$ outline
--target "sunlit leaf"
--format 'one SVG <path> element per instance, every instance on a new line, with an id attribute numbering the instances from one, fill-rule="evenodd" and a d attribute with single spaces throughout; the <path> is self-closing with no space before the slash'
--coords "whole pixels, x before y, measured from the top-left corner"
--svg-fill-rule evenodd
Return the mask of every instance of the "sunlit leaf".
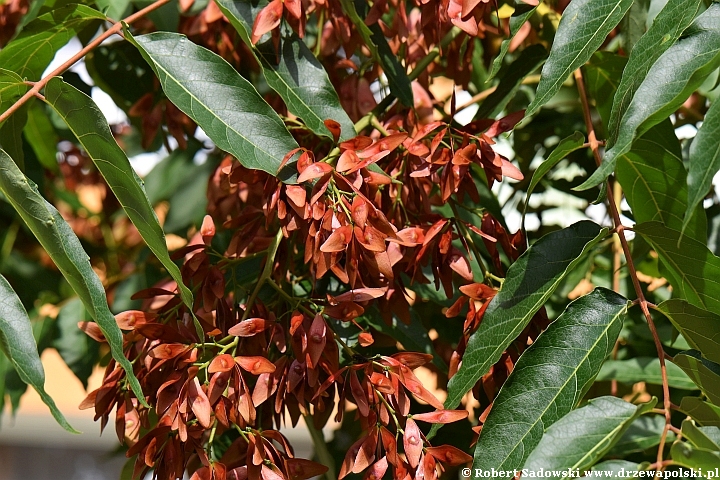
<path id="1" fill-rule="evenodd" d="M 629 302 L 623 297 L 609 290 L 599 288 L 571 303 L 563 313 L 536 340 L 523 354 L 517 362 L 511 374 L 503 385 L 483 426 L 475 451 L 473 469 L 496 470 L 520 469 L 549 427 L 575 408 L 591 385 L 604 360 L 610 353 L 620 332 Z"/>
<path id="2" fill-rule="evenodd" d="M 15 163 L 4 151 L 0 150 L 0 190 L 22 218 L 55 263 L 74 291 L 78 294 L 87 310 L 96 321 L 107 339 L 114 358 L 125 371 L 132 390 L 141 402 L 146 403 L 138 381 L 133 372 L 132 366 L 123 353 L 122 334 L 108 305 L 104 287 L 90 264 L 89 259 L 75 233 L 55 208 L 41 196 L 36 185 L 19 170 Z"/>
<path id="3" fill-rule="evenodd" d="M 711 426 L 720 427 L 720 407 L 719 407 L 695 397 L 684 397 L 681 402 L 680 406 L 680 410 L 690 416 L 699 423 L 706 426 Z"/>

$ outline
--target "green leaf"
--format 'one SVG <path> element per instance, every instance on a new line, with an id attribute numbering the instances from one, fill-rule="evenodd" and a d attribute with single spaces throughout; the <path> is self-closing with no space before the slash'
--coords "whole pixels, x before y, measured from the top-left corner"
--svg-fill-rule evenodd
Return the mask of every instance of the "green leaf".
<path id="1" fill-rule="evenodd" d="M 509 65 L 504 74 L 499 80 L 495 90 L 482 102 L 474 118 L 496 118 L 505 108 L 508 103 L 515 95 L 525 77 L 533 72 L 547 57 L 547 51 L 542 45 L 536 44 L 524 49 L 513 63 Z"/>
<path id="2" fill-rule="evenodd" d="M 612 146 L 618 136 L 620 121 L 628 107 L 636 91 L 645 79 L 648 72 L 658 58 L 676 42 L 684 30 L 690 25 L 697 14 L 702 4 L 702 0 L 669 0 L 655 18 L 649 29 L 639 40 L 632 50 L 613 100 L 612 111 L 608 124 L 608 145 Z"/>
<path id="3" fill-rule="evenodd" d="M 633 51 L 638 41 L 646 31 L 646 27 L 648 12 L 650 6 L 651 0 L 636 0 L 633 4 L 621 22 L 621 29 L 623 36 L 624 50 L 629 53 Z"/>
<path id="4" fill-rule="evenodd" d="M 45 111 L 41 103 L 30 100 L 28 110 L 28 118 L 23 131 L 25 139 L 33 150 L 38 160 L 42 166 L 52 171 L 58 171 L 58 165 L 56 156 L 58 139 L 56 132 Z"/>
<path id="5" fill-rule="evenodd" d="M 6 150 L 18 164 L 20 168 L 24 170 L 24 156 L 22 136 L 23 128 L 27 121 L 28 113 L 28 105 L 24 104 L 9 117 L 0 127 L 0 147 Z"/>
<path id="6" fill-rule="evenodd" d="M 503 60 L 509 49 L 510 44 L 515 36 L 523 25 L 527 22 L 536 10 L 538 5 L 533 6 L 521 0 L 513 0 L 514 11 L 509 21 L 510 34 L 508 38 L 504 39 L 501 44 L 500 49 L 492 64 L 491 70 L 485 82 L 489 82 L 499 71 L 502 65 Z"/>
<path id="7" fill-rule="evenodd" d="M 632 0 L 572 0 L 565 10 L 559 24 L 549 57 L 542 70 L 540 82 L 534 99 L 527 109 L 526 115 L 530 116 L 551 99 L 559 90 L 561 86 L 572 73 L 590 59 L 591 55 L 602 45 L 608 35 L 622 19 L 632 4 Z"/>
<path id="8" fill-rule="evenodd" d="M 687 419 L 682 422 L 681 430 L 683 437 L 691 442 L 695 447 L 716 451 L 720 451 L 720 445 L 718 444 L 717 437 L 720 432 L 717 427 L 697 427 L 693 421 Z"/>
<path id="9" fill-rule="evenodd" d="M 637 223 L 652 221 L 659 221 L 668 227 L 678 231 L 682 228 L 688 189 L 685 177 L 686 171 L 682 161 L 681 147 L 669 120 L 665 120 L 647 132 L 634 143 L 630 151 L 619 157 L 616 169 L 616 177 L 622 187 Z M 707 237 L 707 221 L 703 210 L 699 207 L 690 219 L 688 233 L 690 237 L 703 243 Z"/>
<path id="10" fill-rule="evenodd" d="M 163 200 L 167 200 L 185 184 L 195 172 L 193 167 L 195 167 L 193 160 L 195 155 L 202 145 L 194 139 L 189 139 L 188 144 L 186 149 L 177 149 L 172 152 L 164 159 L 157 164 L 144 178 L 144 187 L 151 205 L 155 205 Z"/>
<path id="11" fill-rule="evenodd" d="M 685 36 L 674 44 L 661 55 L 647 73 L 635 93 L 619 123 L 617 140 L 605 154 L 602 165 L 576 190 L 585 190 L 596 186 L 611 174 L 619 157 L 630 149 L 634 140 L 671 114 L 704 82 L 708 75 L 720 65 L 720 4 L 712 3 L 708 9 L 696 18 L 692 25 L 685 32 Z"/>
<path id="12" fill-rule="evenodd" d="M 665 425 L 665 420 L 664 416 L 656 415 L 645 415 L 636 419 L 620 437 L 613 447 L 606 454 L 610 456 L 624 456 L 629 453 L 640 452 L 653 447 L 659 444 Z M 668 432 L 667 441 L 670 442 L 674 440 L 675 436 L 674 432 Z"/>
<path id="13" fill-rule="evenodd" d="M 602 134 L 603 127 L 608 123 L 611 113 L 611 103 L 605 100 L 611 98 L 615 95 L 621 79 L 623 70 L 627 63 L 627 58 L 611 52 L 603 51 L 599 51 L 594 53 L 584 68 L 585 73 L 584 78 L 587 88 L 588 93 L 591 98 L 595 99 L 595 106 L 602 120 L 597 133 Z"/>
<path id="14" fill-rule="evenodd" d="M 690 146 L 687 180 L 688 200 L 684 219 L 681 230 L 684 234 L 687 227 L 694 218 L 693 212 L 699 209 L 703 211 L 701 203 L 712 186 L 713 177 L 720 169 L 720 144 L 718 140 L 720 133 L 720 101 L 715 100 L 710 106 L 697 133 Z"/>
<path id="15" fill-rule="evenodd" d="M 532 176 L 530 184 L 528 187 L 525 202 L 523 209 L 523 221 L 524 219 L 528 203 L 532 192 L 542 179 L 554 166 L 571 153 L 583 147 L 585 140 L 585 136 L 581 133 L 576 131 L 575 133 L 561 141 L 542 164 L 536 169 Z"/>
<path id="16" fill-rule="evenodd" d="M 80 298 L 73 298 L 63 305 L 58 314 L 57 321 L 58 335 L 53 345 L 69 368 L 82 383 L 86 390 L 88 385 L 87 381 L 92 373 L 99 354 L 99 344 L 93 340 L 78 327 L 78 322 L 89 320 L 87 313 Z"/>
<path id="17" fill-rule="evenodd" d="M 672 299 L 663 302 L 656 308 L 666 316 L 683 336 L 691 347 L 699 351 L 707 358 L 716 363 L 720 363 L 720 340 L 716 333 L 720 327 L 720 316 L 690 304 L 682 299 Z"/>
<path id="18" fill-rule="evenodd" d="M 332 85 L 324 68 L 303 41 L 295 35 L 282 39 L 279 55 L 275 58 L 274 50 L 265 54 L 255 47 L 250 40 L 254 18 L 265 1 L 253 7 L 251 3 L 240 0 L 215 0 L 218 6 L 238 32 L 248 47 L 252 50 L 262 67 L 263 74 L 269 86 L 279 94 L 291 112 L 301 118 L 310 129 L 317 135 L 334 138 L 323 122 L 329 118 L 341 124 L 341 139 L 345 140 L 356 136 L 354 125 L 342 107 L 337 93 Z"/>
<path id="19" fill-rule="evenodd" d="M 26 93 L 29 88 L 27 85 L 23 83 L 23 78 L 16 73 L 10 70 L 4 68 L 0 68 L 0 113 L 4 112 L 9 108 L 21 97 Z"/>
<path id="20" fill-rule="evenodd" d="M 0 64 L 2 68 L 14 71 L 21 77 L 34 81 L 40 80 L 41 75 L 53 59 L 58 50 L 64 46 L 71 39 L 87 27 L 99 21 L 104 21 L 106 17 L 96 10 L 85 5 L 69 5 L 39 16 L 27 25 L 18 36 L 0 51 Z"/>
<path id="21" fill-rule="evenodd" d="M 521 356 L 494 401 L 492 409 L 485 422 L 476 446 L 473 469 L 496 470 L 518 469 L 523 465 L 532 451 L 540 442 L 544 432 L 553 424 L 569 412 L 579 403 L 596 376 L 604 359 L 610 354 L 622 327 L 628 304 L 627 299 L 609 290 L 598 288 L 589 294 L 574 301 L 536 340 Z"/>
<path id="22" fill-rule="evenodd" d="M 699 448 L 694 448 L 687 442 L 676 442 L 671 446 L 670 455 L 674 463 L 680 466 L 697 470 L 701 470 L 705 472 L 714 472 L 715 468 L 720 464 L 720 452 Z"/>
<path id="23" fill-rule="evenodd" d="M 716 279 L 720 278 L 720 259 L 711 253 L 704 244 L 688 237 L 684 237 L 680 246 L 681 235 L 679 231 L 670 229 L 658 222 L 647 222 L 635 226 L 634 231 L 641 234 L 653 247 L 668 270 L 666 275 L 673 288 L 676 295 L 686 300 L 691 304 L 709 311 L 720 311 L 720 284 Z"/>
<path id="24" fill-rule="evenodd" d="M 128 10 L 130 6 L 130 0 L 94 0 L 99 9 L 103 11 L 109 18 L 117 21 L 123 18 Z"/>
<path id="25" fill-rule="evenodd" d="M 444 404 L 447 409 L 454 409 L 459 405 L 462 398 L 501 356 L 503 352 L 528 324 L 535 314 L 551 296 L 567 273 L 579 263 L 586 252 L 591 249 L 607 234 L 607 230 L 589 221 L 582 221 L 564 229 L 545 235 L 534 244 L 509 267 L 503 286 L 488 306 L 478 330 L 471 336 L 459 370 L 448 382 L 448 397 Z M 431 428 L 430 437 L 441 427 L 437 424 Z"/>
<path id="26" fill-rule="evenodd" d="M 594 466 L 591 470 L 593 472 L 603 472 L 602 478 L 628 478 L 628 472 L 640 471 L 640 465 L 636 463 L 624 460 L 609 460 Z"/>
<path id="27" fill-rule="evenodd" d="M 616 380 L 623 383 L 632 384 L 640 382 L 644 382 L 656 385 L 662 385 L 662 380 L 659 359 L 655 357 L 638 357 L 626 360 L 609 360 L 604 363 L 597 378 L 597 381 L 603 381 Z M 688 390 L 695 390 L 697 388 L 689 377 L 680 368 L 673 364 L 666 362 L 666 368 L 669 384 L 672 388 L 676 388 Z"/>
<path id="28" fill-rule="evenodd" d="M 681 401 L 680 410 L 690 416 L 696 421 L 702 425 L 720 427 L 720 407 L 719 407 L 695 397 L 684 397 Z"/>
<path id="29" fill-rule="evenodd" d="M 54 77 L 48 82 L 45 89 L 45 100 L 63 119 L 91 158 L 146 243 L 177 283 L 181 297 L 190 312 L 194 312 L 192 292 L 185 286 L 179 269 L 169 256 L 163 231 L 143 187 L 142 182 L 132 168 L 125 154 L 116 142 L 102 113 L 92 99 L 58 77 Z"/>
<path id="30" fill-rule="evenodd" d="M 37 391 L 43 402 L 47 405 L 56 421 L 66 430 L 72 433 L 80 433 L 71 427 L 52 399 L 44 390 L 45 375 L 33 334 L 31 322 L 21 302 L 10 285 L 4 277 L 0 275 L 0 348 L 18 373 L 22 381 L 32 386 Z M 1 150 L 0 155 L 5 154 Z"/>
<path id="31" fill-rule="evenodd" d="M 720 365 L 703 358 L 699 352 L 695 350 L 691 350 L 679 353 L 673 357 L 672 362 L 683 370 L 695 383 L 713 404 L 720 406 Z"/>
<path id="32" fill-rule="evenodd" d="M 367 10 L 367 3 L 350 0 L 340 0 L 344 12 L 350 19 L 356 28 L 373 57 L 381 66 L 388 80 L 391 92 L 405 106 L 413 107 L 413 94 L 410 81 L 403 66 L 399 62 L 398 58 L 392 51 L 378 24 L 376 23 L 368 27 L 356 8 L 360 7 Z"/>
<path id="33" fill-rule="evenodd" d="M 605 396 L 590 400 L 588 404 L 572 411 L 547 428 L 538 445 L 532 452 L 525 463 L 524 469 L 539 471 L 542 467 L 546 470 L 577 469 L 585 470 L 601 459 L 633 422 L 639 416 L 652 410 L 657 402 L 657 398 L 638 406 L 615 397 Z"/>
<path id="34" fill-rule="evenodd" d="M 13 161 L 4 151 L 0 150 L 0 190 L 20 215 L 60 270 L 70 285 L 82 300 L 85 307 L 95 320 L 108 341 L 114 359 L 126 372 L 127 378 L 133 391 L 142 404 L 147 406 L 139 383 L 133 372 L 133 367 L 124 355 L 123 350 L 122 334 L 108 306 L 106 295 L 102 283 L 90 265 L 89 259 L 75 233 L 55 208 L 41 196 L 36 185 L 21 172 Z"/>
<path id="35" fill-rule="evenodd" d="M 189 41 L 185 36 L 167 32 L 154 33 L 133 38 L 126 28 L 125 35 L 140 51 L 153 68 L 168 98 L 199 125 L 219 148 L 233 155 L 246 167 L 261 170 L 279 177 L 283 182 L 295 182 L 297 172 L 294 162 L 290 162 L 278 173 L 280 165 L 285 155 L 298 146 L 275 111 L 265 102 L 250 82 L 243 78 L 234 68 L 218 55 Z M 204 72 L 201 77 L 196 72 Z"/>

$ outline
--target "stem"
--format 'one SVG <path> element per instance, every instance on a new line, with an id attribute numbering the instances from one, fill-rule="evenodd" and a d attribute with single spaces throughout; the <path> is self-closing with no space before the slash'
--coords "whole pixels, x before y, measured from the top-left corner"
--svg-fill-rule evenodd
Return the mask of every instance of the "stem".
<path id="1" fill-rule="evenodd" d="M 9 108 L 4 113 L 0 114 L 0 123 L 2 123 L 28 101 L 32 98 L 38 96 L 40 91 L 52 77 L 60 75 L 98 46 L 105 40 L 114 34 L 118 34 L 122 31 L 123 23 L 130 24 L 143 17 L 150 12 L 170 2 L 170 0 L 157 0 L 152 4 L 145 8 L 129 16 L 122 21 L 115 24 L 97 37 L 81 50 L 49 74 L 34 84 L 30 90 L 29 90 Z"/>
<path id="2" fill-rule="evenodd" d="M 271 275 L 275 257 L 281 240 L 283 238 L 282 229 L 279 229 L 274 239 L 267 252 L 267 259 L 265 265 L 255 288 L 248 299 L 245 307 L 245 311 L 241 320 L 242 322 L 248 318 L 252 306 L 260 290 L 265 282 L 269 279 Z"/>
<path id="3" fill-rule="evenodd" d="M 625 256 L 628 269 L 642 312 L 645 317 L 654 341 L 659 359 L 661 370 L 665 416 L 666 423 L 658 449 L 656 464 L 663 465 L 663 452 L 671 422 L 671 405 L 664 350 L 648 308 L 648 303 L 644 296 L 637 274 L 627 240 L 624 234 L 625 228 L 622 224 L 612 188 L 607 188 L 607 195 L 608 205 L 622 250 Z M 599 144 L 596 137 L 590 113 L 590 107 L 581 70 L 577 69 L 574 74 L 582 106 L 585 123 L 588 131 L 588 139 L 598 167 L 602 162 L 602 157 L 599 150 Z M 656 473 L 655 480 L 660 476 Z"/>
<path id="4" fill-rule="evenodd" d="M 315 427 L 312 414 L 307 413 L 304 417 L 305 423 L 313 441 L 315 453 L 322 464 L 328 467 L 328 470 L 324 476 L 329 480 L 336 480 L 334 460 L 327 447 L 323 432 Z"/>

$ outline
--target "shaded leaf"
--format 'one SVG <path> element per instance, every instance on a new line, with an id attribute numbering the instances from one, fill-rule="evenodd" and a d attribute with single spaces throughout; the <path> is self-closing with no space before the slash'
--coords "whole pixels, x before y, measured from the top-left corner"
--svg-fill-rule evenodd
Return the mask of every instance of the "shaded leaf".
<path id="1" fill-rule="evenodd" d="M 670 455 L 675 464 L 685 467 L 706 472 L 713 472 L 720 463 L 720 452 L 699 448 L 692 447 L 688 442 L 676 442 L 671 446 Z"/>
<path id="2" fill-rule="evenodd" d="M 608 232 L 590 221 L 582 221 L 564 229 L 545 235 L 534 244 L 509 267 L 503 286 L 489 304 L 479 328 L 471 337 L 458 372 L 448 382 L 448 397 L 444 404 L 446 409 L 456 409 L 462 398 L 501 356 L 503 352 L 528 324 L 535 314 L 551 296 L 567 273 L 579 263 L 586 252 L 593 248 Z M 440 427 L 434 425 L 429 435 L 433 435 Z"/>
<path id="3" fill-rule="evenodd" d="M 716 333 L 720 327 L 720 316 L 690 304 L 682 299 L 670 299 L 658 305 L 657 309 L 665 315 L 673 324 L 686 340 L 691 347 L 700 351 L 705 357 L 714 362 L 720 363 L 720 339 Z"/>
<path id="4" fill-rule="evenodd" d="M 680 410 L 690 416 L 696 421 L 702 425 L 720 427 L 720 407 L 719 407 L 695 397 L 684 397 L 681 402 Z"/>
<path id="5" fill-rule="evenodd" d="M 679 353 L 673 357 L 672 362 L 681 368 L 687 374 L 709 399 L 714 405 L 720 405 L 720 365 L 702 358 L 700 352 L 693 350 L 683 352 Z"/>
<path id="6" fill-rule="evenodd" d="M 170 275 L 177 283 L 181 297 L 190 312 L 194 312 L 192 292 L 185 286 L 179 269 L 170 257 L 166 245 L 165 236 L 146 194 L 141 181 L 131 166 L 127 157 L 114 139 L 103 114 L 92 99 L 56 76 L 49 81 L 45 89 L 45 100 L 58 113 L 78 139 L 104 178 L 147 245 L 167 270 Z"/>
<path id="7" fill-rule="evenodd" d="M 41 196 L 36 185 L 19 170 L 14 162 L 4 151 L 0 150 L 0 190 L 20 215 L 52 259 L 75 292 L 79 295 L 85 307 L 98 324 L 107 339 L 114 358 L 125 371 L 132 390 L 140 401 L 146 405 L 142 390 L 129 361 L 125 358 L 122 347 L 122 335 L 113 315 L 108 308 L 107 299 L 103 285 L 91 266 L 88 257 L 75 233 L 55 208 Z"/>
<path id="8" fill-rule="evenodd" d="M 597 378 L 597 381 L 603 381 L 616 380 L 621 383 L 632 384 L 640 382 L 644 382 L 655 385 L 662 385 L 662 380 L 659 359 L 655 357 L 638 357 L 626 360 L 609 360 L 604 363 Z M 673 388 L 678 388 L 688 390 L 695 390 L 696 388 L 693 382 L 680 368 L 673 364 L 666 362 L 666 368 L 669 385 Z"/>
<path id="9" fill-rule="evenodd" d="M 601 475 L 605 478 L 627 478 L 628 472 L 634 472 L 640 470 L 641 465 L 636 463 L 624 460 L 609 460 L 598 464 L 591 468 L 591 472 L 610 472 L 610 475 Z"/>
<path id="10" fill-rule="evenodd" d="M 590 400 L 588 404 L 572 411 L 547 428 L 538 445 L 532 452 L 525 463 L 524 469 L 538 471 L 542 468 L 559 470 L 568 468 L 585 470 L 602 458 L 634 421 L 640 416 L 650 411 L 657 403 L 657 398 L 638 406 L 615 397 L 605 396 Z"/>
<path id="11" fill-rule="evenodd" d="M 697 214 L 693 215 L 694 211 L 702 208 L 701 203 L 712 187 L 713 178 L 720 168 L 720 144 L 718 140 L 720 133 L 720 101 L 715 100 L 710 106 L 697 133 L 690 146 L 687 180 L 688 200 L 684 220 L 680 231 L 684 233 L 687 227 Z"/>
<path id="12" fill-rule="evenodd" d="M 632 0 L 572 0 L 565 10 L 558 26 L 549 57 L 542 70 L 540 82 L 534 99 L 527 109 L 526 115 L 530 116 L 551 99 L 559 90 L 561 86 L 572 72 L 583 65 L 602 44 L 608 35 L 622 19 L 632 4 Z"/>
<path id="13" fill-rule="evenodd" d="M 109 18 L 117 21 L 123 18 L 128 10 L 130 6 L 131 2 L 130 0 L 94 0 L 99 9 L 105 13 Z"/>
<path id="14" fill-rule="evenodd" d="M 720 66 L 720 4 L 712 3 L 707 10 L 697 17 L 693 23 L 685 32 L 685 36 L 674 44 L 657 59 L 639 86 L 619 123 L 617 141 L 605 154 L 602 165 L 576 190 L 584 190 L 596 186 L 611 174 L 619 157 L 630 149 L 634 140 L 674 112 L 705 80 L 708 74 Z"/>
<path id="15" fill-rule="evenodd" d="M 682 422 L 681 430 L 683 437 L 691 442 L 695 447 L 718 451 L 720 451 L 720 447 L 717 436 L 720 435 L 720 430 L 716 427 L 697 427 L 693 421 L 687 419 Z"/>
<path id="16" fill-rule="evenodd" d="M 514 11 L 509 21 L 509 25 L 510 33 L 509 37 L 503 40 L 497 55 L 493 61 L 492 66 L 486 81 L 490 81 L 499 71 L 502 65 L 503 60 L 509 49 L 510 44 L 515 36 L 519 31 L 522 25 L 526 23 L 537 9 L 537 5 L 533 6 L 521 0 L 513 0 Z"/>
<path id="17" fill-rule="evenodd" d="M 66 430 L 72 433 L 80 433 L 73 429 L 56 406 L 53 399 L 44 391 L 45 375 L 33 334 L 31 322 L 21 302 L 10 285 L 4 277 L 0 275 L 0 348 L 24 382 L 32 386 L 37 391 L 43 402 L 47 405 L 56 421 Z M 0 151 L 0 156 L 5 156 L 4 152 Z"/>
<path id="18" fill-rule="evenodd" d="M 680 232 L 668 228 L 657 222 L 647 222 L 635 226 L 634 231 L 641 234 L 657 252 L 661 260 L 668 270 L 666 275 L 673 288 L 676 295 L 694 305 L 710 311 L 720 311 L 720 284 L 717 280 L 720 276 L 720 259 L 711 253 L 704 244 L 688 237 L 684 237 L 680 245 Z"/>
<path id="19" fill-rule="evenodd" d="M 691 23 L 699 11 L 702 0 L 669 0 L 655 18 L 649 29 L 639 40 L 630 54 L 612 103 L 612 110 L 608 125 L 608 145 L 612 146 L 618 136 L 620 122 L 637 89 L 645 79 L 648 72 L 658 58 L 677 41 L 681 34 Z"/>
<path id="20" fill-rule="evenodd" d="M 495 470 L 507 470 L 520 468 L 533 450 L 540 442 L 544 432 L 553 424 L 569 412 L 579 403 L 596 376 L 604 359 L 609 355 L 619 334 L 627 311 L 628 301 L 623 297 L 609 290 L 599 288 L 571 303 L 563 313 L 550 325 L 522 355 L 494 401 L 492 409 L 485 422 L 476 446 L 473 469 Z"/>
<path id="21" fill-rule="evenodd" d="M 481 103 L 475 118 L 495 118 L 502 113 L 508 103 L 515 95 L 525 77 L 533 72 L 547 57 L 547 51 L 542 45 L 536 44 L 524 49 L 513 63 L 508 66 L 504 75 L 500 78 L 495 90 Z"/>
<path id="22" fill-rule="evenodd" d="M 250 37 L 253 23 L 257 11 L 268 2 L 260 2 L 254 6 L 248 2 L 240 0 L 215 0 L 221 10 L 240 34 L 244 41 L 251 49 L 262 66 L 263 75 L 271 88 L 281 96 L 289 110 L 302 119 L 314 133 L 333 139 L 332 134 L 323 123 L 326 119 L 333 119 L 341 125 L 341 139 L 346 140 L 356 136 L 354 125 L 342 107 L 337 93 L 332 85 L 324 68 L 303 41 L 295 35 L 282 39 L 279 55 L 276 62 L 273 46 L 272 54 L 262 52 L 252 44 Z"/>
<path id="23" fill-rule="evenodd" d="M 49 170 L 58 171 L 58 165 L 56 156 L 58 139 L 56 132 L 45 111 L 41 103 L 31 100 L 28 109 L 28 118 L 23 131 L 25 140 L 27 141 L 41 165 Z"/>
<path id="24" fill-rule="evenodd" d="M 99 354 L 99 343 L 93 340 L 78 327 L 78 322 L 87 321 L 87 313 L 80 299 L 73 298 L 63 305 L 58 314 L 57 321 L 58 335 L 53 344 L 65 363 L 80 381 L 87 390 L 88 379 L 92 373 Z"/>
<path id="25" fill-rule="evenodd" d="M 616 178 L 620 183 L 633 213 L 636 222 L 659 221 L 668 227 L 679 231 L 682 227 L 686 206 L 688 188 L 685 180 L 686 172 L 682 159 L 680 144 L 669 120 L 665 120 L 650 130 L 634 143 L 630 151 L 620 156 L 616 169 Z M 698 208 L 692 216 L 687 233 L 690 237 L 702 242 L 707 238 L 706 217 L 702 208 Z"/>
<path id="26" fill-rule="evenodd" d="M 523 209 L 523 220 L 529 201 L 530 197 L 534 189 L 540 182 L 545 175 L 556 165 L 569 154 L 583 147 L 585 139 L 585 136 L 581 133 L 576 131 L 574 134 L 560 141 L 560 142 L 540 166 L 534 172 L 527 190 L 525 202 Z"/>
<path id="27" fill-rule="evenodd" d="M 34 81 L 40 80 L 41 75 L 53 59 L 58 50 L 64 46 L 71 39 L 87 27 L 99 21 L 104 21 L 106 17 L 96 10 L 87 6 L 73 4 L 56 9 L 40 16 L 28 24 L 16 38 L 0 51 L 0 64 L 2 68 L 14 71 L 21 77 Z"/>
<path id="28" fill-rule="evenodd" d="M 233 155 L 246 167 L 261 170 L 279 177 L 282 181 L 294 183 L 297 173 L 294 162 L 288 162 L 281 172 L 277 172 L 285 155 L 298 146 L 275 111 L 263 100 L 251 83 L 246 80 L 226 61 L 212 52 L 189 41 L 185 36 L 167 32 L 154 33 L 133 38 L 126 30 L 126 35 L 140 51 L 153 68 L 168 98 L 199 125 L 219 148 Z M 203 72 L 203 76 L 197 76 L 195 72 Z"/>
<path id="29" fill-rule="evenodd" d="M 615 444 L 607 453 L 609 456 L 624 456 L 630 453 L 643 451 L 659 444 L 665 425 L 665 420 L 664 416 L 656 415 L 645 415 L 636 419 L 620 437 Z M 675 437 L 674 432 L 668 432 L 667 441 L 672 442 Z"/>

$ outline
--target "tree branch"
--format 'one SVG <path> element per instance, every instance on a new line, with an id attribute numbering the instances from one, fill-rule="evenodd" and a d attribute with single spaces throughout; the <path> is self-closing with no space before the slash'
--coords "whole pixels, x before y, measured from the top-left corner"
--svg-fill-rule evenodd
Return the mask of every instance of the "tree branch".
<path id="1" fill-rule="evenodd" d="M 0 115 L 0 124 L 8 118 L 27 102 L 32 98 L 38 96 L 40 91 L 47 83 L 50 79 L 63 73 L 84 57 L 91 51 L 97 47 L 105 40 L 114 34 L 119 34 L 122 30 L 123 23 L 130 24 L 146 15 L 152 11 L 170 2 L 170 0 L 157 0 L 157 1 L 141 10 L 129 16 L 121 22 L 114 23 L 111 27 L 96 38 L 81 50 L 49 74 L 37 82 L 33 84 L 31 89 L 29 90 L 9 108 Z"/>
<path id="2" fill-rule="evenodd" d="M 637 274 L 627 240 L 624 234 L 625 227 L 622 225 L 616 202 L 614 198 L 613 190 L 608 184 L 607 193 L 608 206 L 615 227 L 615 231 L 619 239 L 633 285 L 638 299 L 638 303 L 646 320 L 655 344 L 660 363 L 666 424 L 662 434 L 657 456 L 656 464 L 661 465 L 663 460 L 663 452 L 667 435 L 671 425 L 671 404 L 665 359 L 666 355 L 649 310 L 649 303 L 645 298 Z M 588 98 L 581 70 L 577 69 L 574 74 L 582 106 L 584 118 L 588 134 L 588 140 L 596 162 L 598 166 L 602 163 L 602 157 L 599 150 L 600 145 L 596 137 L 590 111 Z"/>

